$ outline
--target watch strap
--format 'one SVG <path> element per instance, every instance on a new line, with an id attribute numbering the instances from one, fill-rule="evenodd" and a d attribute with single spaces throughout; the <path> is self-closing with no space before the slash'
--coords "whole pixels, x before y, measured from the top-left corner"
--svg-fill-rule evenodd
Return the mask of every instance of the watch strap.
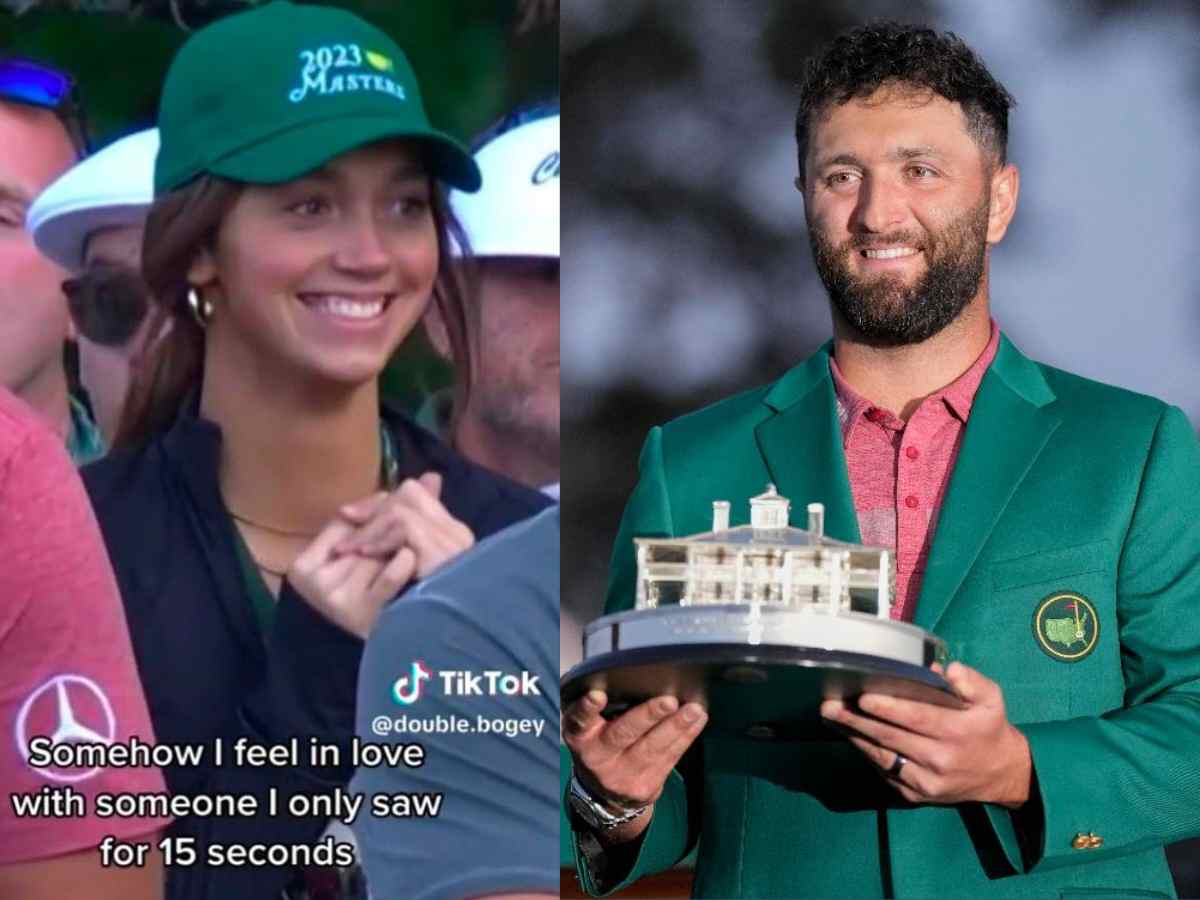
<path id="1" fill-rule="evenodd" d="M 604 830 L 612 829 L 635 819 L 651 807 L 647 804 L 618 813 L 611 812 L 605 803 L 591 793 L 578 779 L 576 775 L 572 774 L 568 792 L 568 800 L 572 808 L 587 825 Z"/>

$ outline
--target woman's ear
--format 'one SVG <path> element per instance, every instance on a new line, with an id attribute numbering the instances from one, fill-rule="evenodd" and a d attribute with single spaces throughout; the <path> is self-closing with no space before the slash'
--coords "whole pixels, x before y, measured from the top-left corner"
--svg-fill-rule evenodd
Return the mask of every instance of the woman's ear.
<path id="1" fill-rule="evenodd" d="M 187 280 L 193 286 L 199 288 L 209 285 L 217 280 L 217 269 L 212 250 L 207 246 L 202 246 L 197 253 L 188 269 Z"/>

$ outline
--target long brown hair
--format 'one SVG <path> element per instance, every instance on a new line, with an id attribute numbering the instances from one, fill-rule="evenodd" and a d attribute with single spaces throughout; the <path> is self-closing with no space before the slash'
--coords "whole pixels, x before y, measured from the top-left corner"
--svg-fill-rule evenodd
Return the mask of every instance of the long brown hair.
<path id="1" fill-rule="evenodd" d="M 218 228 L 240 193 L 241 185 L 212 175 L 203 175 L 192 182 L 157 199 L 148 213 L 143 241 L 142 270 L 153 299 L 149 335 L 160 335 L 168 321 L 172 324 L 168 333 L 156 342 L 132 381 L 114 443 L 117 448 L 139 446 L 172 424 L 186 396 L 202 383 L 205 333 L 188 303 L 189 283 L 186 276 L 200 248 L 214 245 Z M 463 228 L 453 214 L 441 185 L 434 181 L 431 190 L 431 210 L 438 235 L 438 268 L 432 298 L 445 324 L 454 357 L 463 359 L 467 365 L 456 368 L 454 408 L 465 408 L 470 389 L 470 350 L 467 337 L 465 286 L 456 270 L 451 248 L 456 245 L 467 253 L 468 244 Z"/>

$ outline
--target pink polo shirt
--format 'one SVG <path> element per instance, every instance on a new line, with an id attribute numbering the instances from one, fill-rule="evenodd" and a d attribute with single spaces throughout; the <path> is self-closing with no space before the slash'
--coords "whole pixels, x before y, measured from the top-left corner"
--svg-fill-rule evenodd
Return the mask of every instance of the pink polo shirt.
<path id="1" fill-rule="evenodd" d="M 126 741 L 132 736 L 153 744 L 153 735 L 114 575 L 83 485 L 59 438 L 47 428 L 12 394 L 0 387 L 0 864 L 40 859 L 93 848 L 107 835 L 147 840 L 168 822 L 154 819 L 100 819 L 91 814 L 99 792 L 163 792 L 166 786 L 158 769 L 35 769 L 28 763 L 28 742 L 38 736 L 92 743 Z M 17 817 L 12 795 L 38 793 L 45 788 L 74 791 L 86 798 L 85 817 Z"/>
<path id="2" fill-rule="evenodd" d="M 999 332 L 993 322 L 990 342 L 972 366 L 951 384 L 922 401 L 907 423 L 891 412 L 876 407 L 849 387 L 832 356 L 830 362 L 851 488 L 863 543 L 893 549 L 896 560 L 896 594 L 892 617 L 912 621 L 942 501 L 954 467 L 971 407 L 981 382 L 998 349 Z"/>

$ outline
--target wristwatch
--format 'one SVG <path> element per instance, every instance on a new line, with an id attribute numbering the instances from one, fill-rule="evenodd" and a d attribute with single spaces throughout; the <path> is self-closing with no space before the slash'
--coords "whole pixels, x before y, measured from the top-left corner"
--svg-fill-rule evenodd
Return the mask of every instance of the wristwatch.
<path id="1" fill-rule="evenodd" d="M 650 808 L 649 804 L 614 814 L 607 805 L 593 796 L 579 781 L 577 777 L 573 774 L 570 780 L 568 792 L 568 802 L 571 808 L 587 825 L 600 830 L 607 831 L 633 820 Z"/>

